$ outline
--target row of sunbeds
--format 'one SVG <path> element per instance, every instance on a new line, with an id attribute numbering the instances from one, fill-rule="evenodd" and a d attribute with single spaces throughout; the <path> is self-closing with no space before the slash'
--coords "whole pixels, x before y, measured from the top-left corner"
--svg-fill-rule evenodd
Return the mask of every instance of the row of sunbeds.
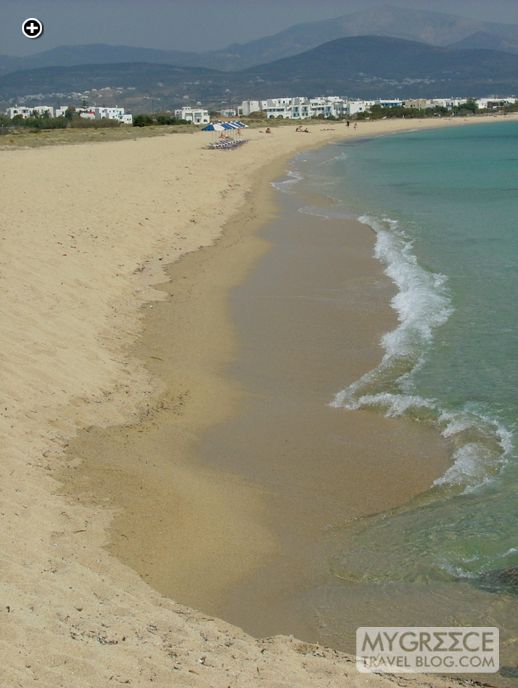
<path id="1" fill-rule="evenodd" d="M 208 149 L 222 149 L 224 150 L 235 149 L 248 141 L 245 139 L 241 139 L 229 140 L 223 139 L 225 140 L 220 140 L 216 142 L 209 144 Z"/>

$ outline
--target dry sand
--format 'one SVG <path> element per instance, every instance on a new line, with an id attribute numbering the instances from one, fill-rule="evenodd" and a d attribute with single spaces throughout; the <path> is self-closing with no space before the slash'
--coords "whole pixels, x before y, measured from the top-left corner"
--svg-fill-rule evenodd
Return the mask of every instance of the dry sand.
<path id="1" fill-rule="evenodd" d="M 172 398 L 166 386 L 153 375 L 153 359 L 132 356 L 146 311 L 168 296 L 156 286 L 167 279 L 163 266 L 215 240 L 261 178 L 262 189 L 295 151 L 348 134 L 338 124 L 333 132 L 317 125 L 308 136 L 282 127 L 269 136 L 257 131 L 249 132 L 250 142 L 238 151 L 205 151 L 206 135 L 181 135 L 136 141 L 1 152 L 1 271 L 2 459 L 0 467 L 2 529 L 0 533 L 2 592 L 0 612 L 0 686 L 104 686 L 122 684 L 138 686 L 291 686 L 394 685 L 389 678 L 357 676 L 349 658 L 286 638 L 258 641 L 231 626 L 181 606 L 155 592 L 138 574 L 107 551 L 109 528 L 126 505 L 125 519 L 138 531 L 141 518 L 159 524 L 161 501 L 148 494 L 149 513 L 132 512 L 131 490 L 139 490 L 139 476 L 150 475 L 166 501 L 175 480 L 207 496 L 208 506 L 220 509 L 225 481 L 179 461 L 166 474 L 147 456 L 92 468 L 87 488 L 110 472 L 120 486 L 120 501 L 100 490 L 87 499 L 80 484 L 73 499 L 74 484 L 86 478 L 80 455 L 65 451 L 80 429 L 152 423 L 157 406 L 174 405 L 180 417 L 191 419 L 178 429 L 189 435 L 211 405 L 214 418 L 228 413 L 215 397 L 204 398 L 206 371 L 195 350 L 185 363 L 190 385 Z M 197 518 L 200 544 L 211 541 L 210 518 L 178 501 L 173 542 L 186 549 L 188 561 L 198 556 L 198 543 L 182 542 L 182 524 Z M 409 127 L 403 121 L 360 125 L 353 137 Z M 254 534 L 261 500 L 243 494 L 243 514 Z M 192 322 L 210 324 L 219 316 L 202 303 Z M 163 554 L 174 559 L 175 552 L 150 552 L 150 569 Z M 448 122 L 411 122 L 411 128 L 448 125 Z M 248 207 L 256 225 L 263 219 L 249 198 Z M 236 517 L 227 510 L 226 523 L 233 529 Z M 224 383 L 217 377 L 207 386 L 214 390 Z M 267 550 L 269 533 L 257 532 Z M 251 554 L 244 567 L 254 567 L 256 556 Z M 232 355 L 232 341 L 223 354 L 225 360 Z M 58 481 L 65 475 L 68 479 L 65 491 Z M 168 345 L 175 349 L 173 332 Z"/>

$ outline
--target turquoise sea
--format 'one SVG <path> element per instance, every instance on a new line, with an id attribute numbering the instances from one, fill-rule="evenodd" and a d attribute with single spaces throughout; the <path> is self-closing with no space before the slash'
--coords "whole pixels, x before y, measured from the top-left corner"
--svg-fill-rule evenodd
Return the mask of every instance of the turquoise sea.
<path id="1" fill-rule="evenodd" d="M 336 144 L 298 158 L 291 172 L 291 181 L 302 180 L 304 188 L 327 198 L 329 209 L 306 207 L 303 212 L 357 218 L 376 234 L 376 255 L 399 290 L 392 303 L 400 325 L 383 337 L 384 356 L 379 366 L 345 389 L 337 379 L 336 396 L 328 403 L 346 409 L 370 408 L 391 416 L 407 416 L 435 427 L 448 442 L 452 465 L 425 494 L 399 509 L 344 526 L 332 564 L 337 582 L 336 589 L 323 593 L 322 605 L 331 609 L 342 608 L 340 600 L 356 600 L 358 624 L 498 624 L 510 649 L 518 638 L 518 568 L 514 577 L 510 571 L 518 562 L 518 122 L 503 122 L 395 135 Z M 328 618 L 329 633 L 341 633 L 338 613 L 334 622 Z"/>

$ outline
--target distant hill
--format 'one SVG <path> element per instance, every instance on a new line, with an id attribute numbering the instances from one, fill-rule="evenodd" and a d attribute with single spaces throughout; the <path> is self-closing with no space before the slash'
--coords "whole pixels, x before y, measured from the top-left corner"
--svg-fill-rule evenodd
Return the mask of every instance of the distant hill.
<path id="1" fill-rule="evenodd" d="M 0 76 L 9 72 L 18 70 L 23 69 L 25 65 L 24 60 L 26 58 L 20 58 L 12 57 L 5 55 L 0 55 Z"/>
<path id="2" fill-rule="evenodd" d="M 448 46 L 478 34 L 494 36 L 496 40 L 494 45 L 467 45 L 462 47 L 504 49 L 518 52 L 518 25 L 510 25 L 473 20 L 457 15 L 385 5 L 355 12 L 340 17 L 296 25 L 273 35 L 240 45 L 229 46 L 225 53 L 234 60 L 234 64 L 240 63 L 243 67 L 271 61 L 301 53 L 327 42 L 343 37 L 378 36 L 398 38 L 440 46 Z"/>
<path id="3" fill-rule="evenodd" d="M 244 66 L 267 62 L 301 53 L 335 39 L 370 35 L 399 38 L 443 46 L 460 40 L 478 31 L 485 31 L 499 35 L 502 28 L 509 29 L 500 25 L 473 21 L 459 16 L 387 5 L 356 12 L 335 18 L 296 25 L 273 35 L 240 45 L 229 46 L 225 51 Z M 518 26 L 514 26 L 516 37 L 518 45 Z"/>
<path id="4" fill-rule="evenodd" d="M 518 25 L 507 25 L 491 22 L 476 21 L 455 15 L 386 5 L 352 13 L 336 18 L 299 24 L 270 36 L 241 44 L 236 43 L 220 50 L 201 53 L 98 44 L 71 46 L 64 46 L 25 57 L 0 56 L 0 73 L 53 66 L 72 66 L 86 64 L 100 64 L 142 62 L 237 71 L 298 54 L 338 38 L 370 35 L 405 39 L 440 46 L 450 46 L 460 48 L 484 48 L 518 53 Z"/>
<path id="5" fill-rule="evenodd" d="M 63 46 L 20 58 L 12 58 L 5 56 L 0 56 L 0 69 L 4 68 L 4 71 L 15 71 L 56 66 L 61 66 L 65 67 L 89 64 L 102 64 L 139 62 L 169 64 L 181 66 L 200 66 L 201 57 L 196 53 L 177 51 L 171 51 L 125 46 L 116 46 L 104 44 L 90 44 L 86 45 Z"/>
<path id="6" fill-rule="evenodd" d="M 243 99 L 306 95 L 331 94 L 368 98 L 387 97 L 474 96 L 518 93 L 518 55 L 489 50 L 463 50 L 433 46 L 412 41 L 375 36 L 337 39 L 300 54 L 237 72 L 226 72 L 201 68 L 180 67 L 162 64 L 134 63 L 54 67 L 10 73 L 0 78 L 0 96 L 3 100 L 16 99 L 25 94 L 83 92 L 87 90 L 107 88 L 118 89 L 117 100 L 122 105 L 131 103 L 134 110 L 177 106 L 183 102 L 201 102 L 210 106 L 239 102 Z"/>
<path id="7" fill-rule="evenodd" d="M 518 55 L 518 43 L 505 37 L 492 34 L 484 31 L 480 31 L 470 35 L 450 45 L 451 48 L 464 49 L 487 49 L 514 53 Z"/>
<path id="8" fill-rule="evenodd" d="M 246 70 L 241 74 L 268 84 L 268 88 L 277 92 L 324 93 L 336 93 L 366 97 L 416 96 L 425 97 L 445 95 L 482 96 L 496 92 L 509 93 L 518 92 L 518 55 L 489 50 L 462 50 L 446 47 L 437 47 L 418 42 L 377 36 L 339 38 L 304 53 Z"/>
<path id="9" fill-rule="evenodd" d="M 25 94 L 64 94 L 72 92 L 82 92 L 94 89 L 120 89 L 134 100 L 142 101 L 144 111 L 151 109 L 155 106 L 145 99 L 156 99 L 156 105 L 168 105 L 181 103 L 184 94 L 195 101 L 202 89 L 209 99 L 220 94 L 218 83 L 221 73 L 204 68 L 175 67 L 171 65 L 133 62 L 129 63 L 80 65 L 68 67 L 51 67 L 13 72 L 0 77 L 0 99 L 16 99 Z M 122 96 L 118 104 L 124 105 Z M 214 81 L 214 88 L 210 86 Z M 55 96 L 56 101 L 61 99 Z"/>

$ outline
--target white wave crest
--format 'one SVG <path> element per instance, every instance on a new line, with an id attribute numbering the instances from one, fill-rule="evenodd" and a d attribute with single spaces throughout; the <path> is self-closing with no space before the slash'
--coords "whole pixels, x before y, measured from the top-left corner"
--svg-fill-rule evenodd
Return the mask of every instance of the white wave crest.
<path id="1" fill-rule="evenodd" d="M 298 183 L 303 180 L 303 176 L 298 171 L 294 170 L 287 170 L 287 179 L 277 180 L 270 183 L 276 189 L 285 193 L 289 193 L 292 186 Z"/>
<path id="2" fill-rule="evenodd" d="M 335 205 L 327 207 L 309 206 L 303 206 L 298 208 L 298 212 L 302 214 L 318 217 L 327 220 L 348 220 L 355 219 L 354 215 L 334 204 Z"/>
<path id="3" fill-rule="evenodd" d="M 513 450 L 511 433 L 498 421 L 482 413 L 467 408 L 460 411 L 450 411 L 443 409 L 438 401 L 409 393 L 412 374 L 424 363 L 427 350 L 432 343 L 435 330 L 446 322 L 453 312 L 445 275 L 428 272 L 420 266 L 413 252 L 413 245 L 401 229 L 398 222 L 389 218 L 380 221 L 364 214 L 359 220 L 373 229 L 377 236 L 375 256 L 386 265 L 385 272 L 399 289 L 392 301 L 392 306 L 398 315 L 399 327 L 381 337 L 384 355 L 379 366 L 336 395 L 330 406 L 352 409 L 377 408 L 390 417 L 407 415 L 436 424 L 442 435 L 452 446 L 452 464 L 443 476 L 433 485 L 459 487 L 469 492 L 489 481 L 502 467 Z"/>
<path id="4" fill-rule="evenodd" d="M 399 228 L 399 223 L 386 217 L 383 224 L 370 216 L 363 216 L 358 219 L 375 230 L 377 238 L 374 255 L 386 265 L 385 272 L 398 288 L 398 292 L 392 300 L 392 306 L 398 315 L 399 325 L 395 330 L 384 335 L 381 341 L 385 351 L 384 364 L 392 357 L 416 355 L 423 346 L 431 341 L 435 329 L 446 322 L 453 311 L 447 287 L 447 278 L 441 274 L 428 272 L 419 265 L 416 257 L 412 251 L 413 245 Z"/>

